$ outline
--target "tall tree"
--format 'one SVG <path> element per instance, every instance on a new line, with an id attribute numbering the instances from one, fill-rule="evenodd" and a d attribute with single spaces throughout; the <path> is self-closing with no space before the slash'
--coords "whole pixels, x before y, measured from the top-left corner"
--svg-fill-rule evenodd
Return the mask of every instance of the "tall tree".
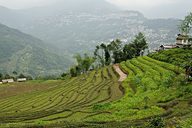
<path id="1" fill-rule="evenodd" d="M 184 20 L 183 19 L 180 25 L 179 24 L 179 29 L 182 34 L 184 35 L 188 35 L 192 27 L 192 12 L 190 13 L 188 13 L 190 14 L 186 16 Z"/>
<path id="2" fill-rule="evenodd" d="M 96 48 L 94 52 L 94 55 L 96 60 L 97 66 L 98 64 L 100 68 L 101 65 L 102 67 L 105 66 L 105 59 L 103 53 L 104 55 L 103 48 L 102 50 L 100 45 L 99 45 L 97 46 L 96 47 Z"/>
<path id="3" fill-rule="evenodd" d="M 135 38 L 132 43 L 134 48 L 135 48 L 136 52 L 135 56 L 140 56 L 141 51 L 146 49 L 147 47 L 148 49 L 148 43 L 147 45 L 146 39 L 143 33 L 140 32 L 139 34 L 135 36 Z"/>

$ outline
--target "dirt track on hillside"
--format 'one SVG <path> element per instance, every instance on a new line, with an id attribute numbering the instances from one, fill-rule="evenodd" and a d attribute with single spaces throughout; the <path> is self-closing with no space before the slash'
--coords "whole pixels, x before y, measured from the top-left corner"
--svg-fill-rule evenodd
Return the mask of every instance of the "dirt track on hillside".
<path id="1" fill-rule="evenodd" d="M 115 64 L 114 66 L 113 64 L 113 67 L 117 73 L 118 73 L 120 77 L 118 81 L 121 82 L 125 80 L 127 78 L 127 74 L 126 74 L 120 69 L 119 64 Z"/>

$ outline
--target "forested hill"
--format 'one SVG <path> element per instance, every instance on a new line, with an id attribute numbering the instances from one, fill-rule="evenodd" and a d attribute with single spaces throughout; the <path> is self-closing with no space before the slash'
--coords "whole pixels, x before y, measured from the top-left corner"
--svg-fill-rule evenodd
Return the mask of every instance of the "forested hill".
<path id="1" fill-rule="evenodd" d="M 23 73 L 27 75 L 37 76 L 38 75 L 43 75 L 41 76 L 48 75 L 53 75 L 61 73 L 69 64 L 71 62 L 65 58 L 61 57 L 54 53 L 50 52 L 50 50 L 47 50 L 46 45 L 40 40 L 29 35 L 23 33 L 15 29 L 10 28 L 2 24 L 0 24 L 0 72 L 3 73 L 7 73 L 11 74 L 14 70 L 15 71 L 19 73 Z"/>

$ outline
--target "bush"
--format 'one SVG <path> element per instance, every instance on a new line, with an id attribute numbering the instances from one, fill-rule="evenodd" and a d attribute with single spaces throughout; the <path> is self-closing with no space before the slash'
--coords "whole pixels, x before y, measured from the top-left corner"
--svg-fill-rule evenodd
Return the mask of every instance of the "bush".
<path id="1" fill-rule="evenodd" d="M 156 117 L 152 119 L 151 120 L 148 124 L 146 128 L 164 128 L 165 127 L 165 123 L 163 118 L 159 117 Z"/>

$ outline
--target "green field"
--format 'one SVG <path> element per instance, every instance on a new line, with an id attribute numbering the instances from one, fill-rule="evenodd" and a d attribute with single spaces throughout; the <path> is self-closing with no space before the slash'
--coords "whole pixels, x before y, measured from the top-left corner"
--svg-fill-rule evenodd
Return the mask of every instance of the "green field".
<path id="1" fill-rule="evenodd" d="M 46 81 L 31 81 L 24 83 L 18 83 L 7 85 L 0 87 L 0 127 L 39 127 L 43 126 L 48 127 L 80 127 L 109 128 L 113 127 L 115 128 L 140 127 L 144 127 L 148 128 L 152 119 L 156 117 L 162 117 L 163 121 L 167 127 L 178 127 L 189 128 L 192 124 L 192 83 L 186 82 L 185 79 L 184 70 L 174 65 L 156 60 L 146 56 L 144 57 L 140 57 L 120 63 L 120 66 L 123 71 L 128 74 L 127 79 L 121 83 L 118 80 L 118 76 L 111 66 L 89 72 L 80 76 L 64 80 Z M 26 87 L 25 89 L 21 90 L 22 87 Z"/>

